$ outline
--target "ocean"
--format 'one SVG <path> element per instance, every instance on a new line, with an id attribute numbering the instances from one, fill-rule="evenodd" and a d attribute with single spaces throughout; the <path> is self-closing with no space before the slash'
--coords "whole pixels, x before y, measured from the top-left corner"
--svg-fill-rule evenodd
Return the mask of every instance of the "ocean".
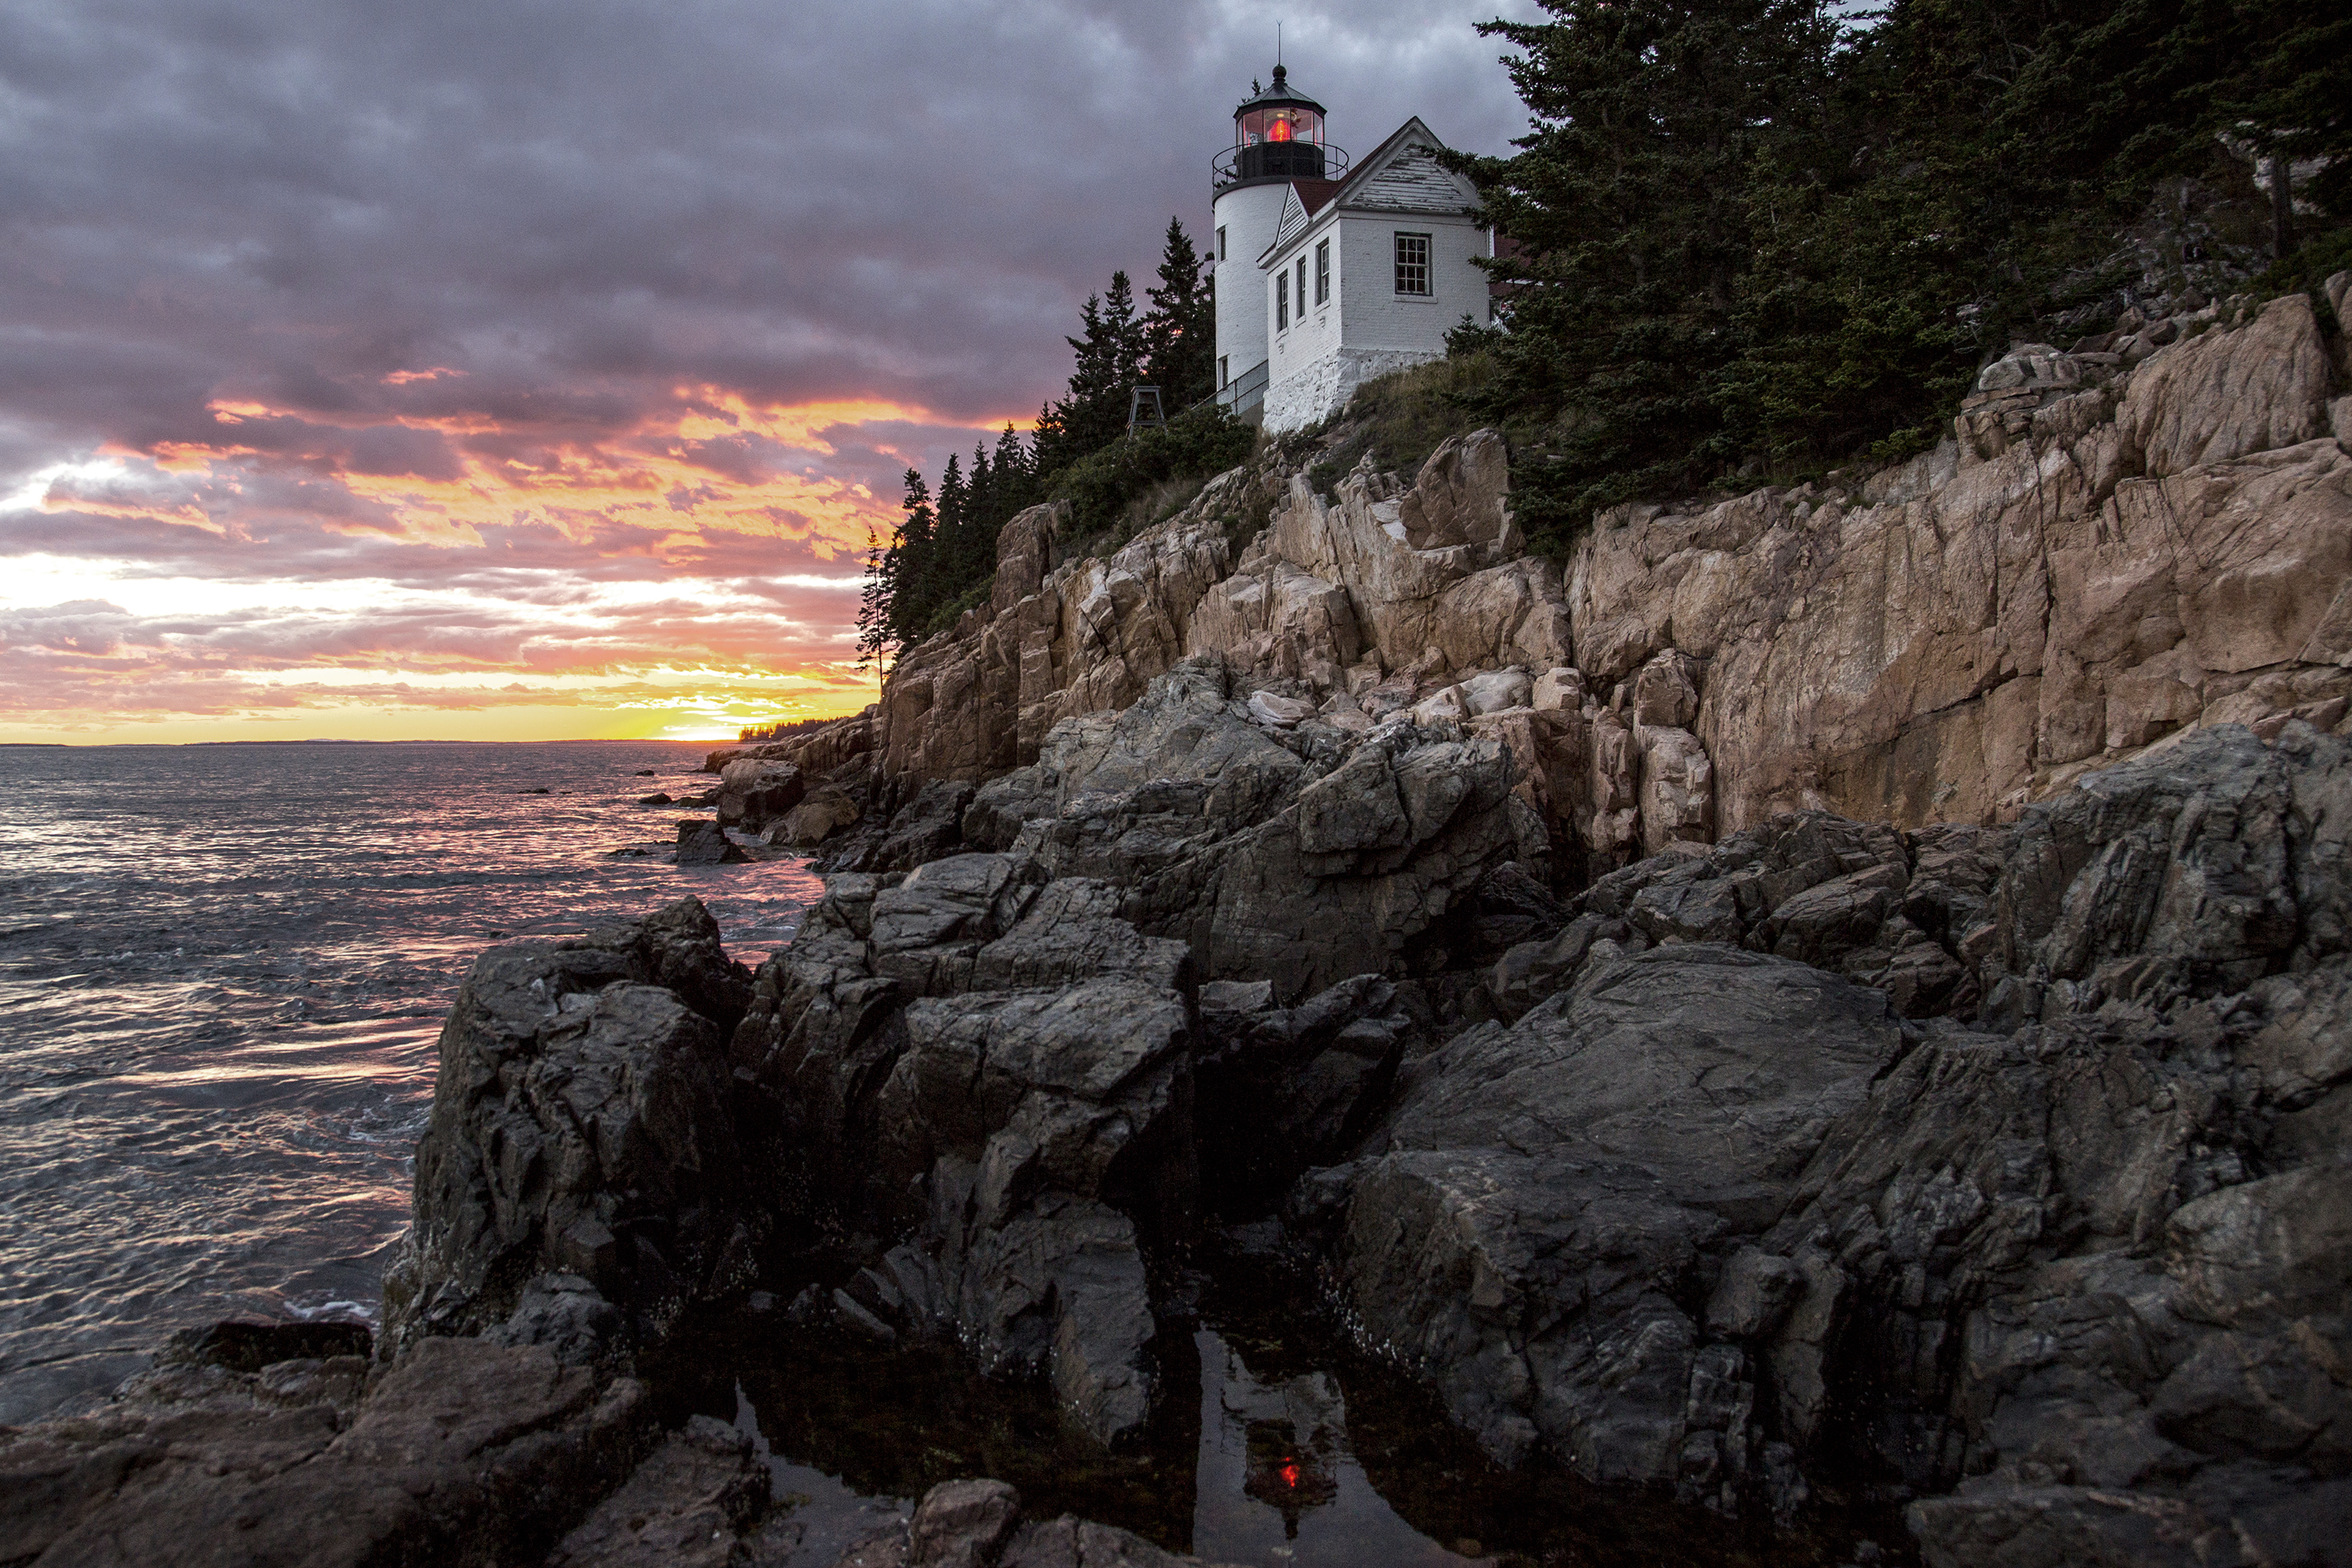
<path id="1" fill-rule="evenodd" d="M 232 1316 L 375 1318 L 382 1270 L 408 1218 L 414 1144 L 429 1110 L 438 1029 L 472 957 L 502 938 L 563 934 L 697 895 L 718 918 L 730 955 L 753 965 L 787 941 L 821 887 L 798 858 L 698 868 L 613 850 L 672 838 L 682 810 L 634 804 L 656 790 L 679 796 L 716 783 L 696 771 L 709 745 L 619 742 L 551 743 L 331 743 L 0 748 L 0 1426 L 90 1408 L 176 1329 Z"/>

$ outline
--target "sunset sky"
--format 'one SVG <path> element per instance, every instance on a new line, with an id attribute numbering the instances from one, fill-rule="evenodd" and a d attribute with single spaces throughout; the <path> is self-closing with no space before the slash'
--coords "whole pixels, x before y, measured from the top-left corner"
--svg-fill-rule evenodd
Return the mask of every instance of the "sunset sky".
<path id="1" fill-rule="evenodd" d="M 1277 17 L 1294 83 L 1328 106 L 1333 141 L 1362 153 L 1416 111 L 1453 144 L 1497 152 L 1525 126 L 1493 43 L 1472 30 L 1498 6 L 1422 1 L 1271 9 L 1230 4 L 711 3 L 338 3 L 334 0 L 9 0 L 0 11 L 0 740 L 91 742 L 320 737 L 520 739 L 731 735 L 743 722 L 854 710 L 875 693 L 849 649 L 866 535 L 895 521 L 900 476 L 1033 416 L 1066 378 L 1078 305 L 1119 266 L 1147 275 L 1170 214 L 1206 233 L 1209 159 L 1230 138 L 1232 107 L 1271 66 Z"/>

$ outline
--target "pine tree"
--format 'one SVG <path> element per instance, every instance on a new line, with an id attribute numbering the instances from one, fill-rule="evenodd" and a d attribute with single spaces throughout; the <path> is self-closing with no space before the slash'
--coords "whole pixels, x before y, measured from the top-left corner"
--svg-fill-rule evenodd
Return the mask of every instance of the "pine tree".
<path id="1" fill-rule="evenodd" d="M 1171 416 L 1207 398 L 1213 392 L 1214 310 L 1211 269 L 1198 255 L 1180 221 L 1171 216 L 1164 239 L 1157 283 L 1146 292 L 1150 306 L 1142 321 L 1145 361 L 1140 379 L 1160 388 L 1165 409 Z"/>
<path id="2" fill-rule="evenodd" d="M 1009 422 L 997 440 L 992 474 L 994 491 L 1000 498 L 1001 523 L 1037 502 L 1034 456 Z"/>
<path id="3" fill-rule="evenodd" d="M 905 473 L 904 515 L 885 575 L 890 590 L 887 619 L 890 644 L 900 647 L 920 637 L 929 622 L 933 605 L 927 600 L 934 574 L 932 558 L 936 521 L 928 488 L 919 471 L 910 467 Z"/>
<path id="4" fill-rule="evenodd" d="M 1580 527 L 1593 507 L 1637 494 L 1678 490 L 1712 477 L 1734 453 L 1722 436 L 1714 377 L 1737 356 L 1735 306 L 1752 242 L 1746 175 L 1777 124 L 1817 93 L 1833 35 L 1813 0 L 1541 0 L 1551 22 L 1482 24 L 1520 50 L 1508 68 L 1535 125 L 1513 159 L 1457 159 L 1479 186 L 1486 216 L 1518 244 L 1507 274 L 1517 286 L 1510 334 L 1497 344 L 1497 397 L 1559 423 L 1559 460 L 1530 475 L 1520 515 L 1552 531 Z"/>
<path id="5" fill-rule="evenodd" d="M 897 644 L 890 623 L 895 552 L 884 549 L 873 527 L 867 526 L 864 580 L 856 622 L 856 665 L 861 669 L 884 663 Z"/>

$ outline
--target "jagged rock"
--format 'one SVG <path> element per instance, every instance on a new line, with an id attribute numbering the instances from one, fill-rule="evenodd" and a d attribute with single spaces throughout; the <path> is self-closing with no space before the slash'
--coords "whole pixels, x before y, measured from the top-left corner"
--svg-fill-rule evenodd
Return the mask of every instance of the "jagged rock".
<path id="1" fill-rule="evenodd" d="M 1221 983 L 1202 991 L 1203 1046 L 1197 1074 L 1201 1124 L 1217 1130 L 1200 1179 L 1219 1206 L 1234 1213 L 1277 1194 L 1307 1167 L 1339 1160 L 1385 1106 L 1387 1091 L 1404 1056 L 1428 1037 L 1433 1023 L 1427 1003 L 1412 991 L 1376 975 L 1359 975 L 1288 1008 L 1275 1005 L 1271 985 Z"/>
<path id="2" fill-rule="evenodd" d="M 798 805 L 807 791 L 804 774 L 796 764 L 762 759 L 743 758 L 727 763 L 720 771 L 720 786 L 718 792 L 717 809 L 719 825 L 756 832 L 772 819 L 780 818 Z"/>
<path id="3" fill-rule="evenodd" d="M 1268 977 L 1285 996 L 1301 995 L 1380 963 L 1401 963 L 1405 947 L 1488 868 L 1526 847 L 1542 853 L 1541 826 L 1512 795 L 1508 752 L 1493 739 L 1454 740 L 1393 721 L 1363 737 L 1310 723 L 1284 737 L 1249 720 L 1214 661 L 1191 659 L 1154 683 L 1148 696 L 1104 725 L 1080 720 L 1056 731 L 1038 766 L 1052 781 L 1056 815 L 1030 821 L 1020 840 L 1055 876 L 1098 878 L 1123 889 L 1122 913 L 1148 933 L 1187 941 L 1202 977 Z"/>
<path id="4" fill-rule="evenodd" d="M 1180 1237 L 1192 1225 L 1194 1173 L 1189 955 L 1181 943 L 1143 937 L 1118 917 L 1113 890 L 1082 879 L 1045 883 L 1038 863 L 1023 855 L 965 855 L 928 862 L 895 888 L 838 876 L 793 944 L 762 968 L 752 1008 L 733 1046 L 741 1071 L 777 1099 L 783 1143 L 820 1206 L 855 1225 L 907 1240 L 839 1291 L 834 1310 L 869 1333 L 951 1336 L 989 1373 L 1045 1377 L 1078 1426 L 1108 1443 L 1139 1433 L 1150 1409 L 1155 1331 L 1144 1249 Z"/>
<path id="5" fill-rule="evenodd" d="M 1930 1563 L 2053 1563 L 2064 1557 L 2162 1563 L 2318 1561 L 2307 1521 L 2340 1512 L 2352 1464 L 2352 1402 L 2334 1373 L 2352 1349 L 2352 1164 L 2344 1158 L 2352 1067 L 2341 1048 L 2349 973 L 2342 913 L 2345 743 L 2291 724 L 2273 746 L 2232 729 L 2200 733 L 2030 809 L 2009 839 L 1985 926 L 1984 966 L 2032 997 L 2038 1016 L 2005 1037 L 1939 1026 L 1830 1132 L 1789 1214 L 1761 1243 L 1766 1253 L 1820 1261 L 1787 1322 L 1763 1346 L 1782 1429 L 1811 1435 L 1843 1389 L 1874 1388 L 1883 1406 L 1868 1428 L 1880 1458 L 1916 1490 L 1959 1489 L 1909 1513 Z M 1948 878 L 1954 900 L 1973 896 L 1974 875 Z"/>
<path id="6" fill-rule="evenodd" d="M 833 1568 L 1213 1568 L 1195 1558 L 1166 1552 L 1128 1531 L 1065 1515 L 1049 1521 L 1023 1521 L 1019 1495 L 1012 1486 L 995 1480 L 959 1480 L 941 1483 L 926 1494 L 909 1521 L 855 1546 L 833 1563 Z"/>
<path id="7" fill-rule="evenodd" d="M 1736 1345 L 1706 1346 L 1686 1282 L 1713 1272 L 1774 1223 L 1832 1121 L 1863 1102 L 1874 1077 L 1899 1053 L 1903 1036 L 1881 994 L 1782 958 L 1691 943 L 1592 965 L 1574 987 L 1513 1025 L 1475 1026 L 1411 1068 L 1391 1114 L 1345 1177 L 1345 1211 L 1331 1264 L 1342 1300 L 1367 1339 L 1424 1371 L 1456 1417 L 1498 1455 L 1515 1461 L 1539 1447 L 1596 1480 L 1675 1480 L 1700 1464 L 1731 1489 L 1758 1464 L 1745 1413 L 1757 1374 Z"/>
<path id="8" fill-rule="evenodd" d="M 739 1568 L 744 1560 L 739 1536 L 767 1510 L 770 1477 L 747 1437 L 730 1426 L 706 1415 L 694 1415 L 681 1431 L 667 1436 L 620 1486 L 568 1533 L 547 1558 L 545 1568 Z"/>
<path id="9" fill-rule="evenodd" d="M 531 1562 L 632 1468 L 651 1437 L 651 1405 L 642 1385 L 625 1378 L 602 1388 L 587 1371 L 562 1366 L 543 1350 L 506 1348 L 474 1340 L 432 1339 L 406 1352 L 352 1414 L 327 1402 L 242 1411 L 208 1404 L 161 1409 L 121 1405 L 85 1418 L 0 1432 L 0 1539 L 12 1562 L 90 1568 L 232 1563 L 267 1568 L 335 1568 L 391 1562 Z"/>
<path id="10" fill-rule="evenodd" d="M 577 1295 L 548 1276 L 573 1275 L 643 1331 L 656 1331 L 684 1301 L 725 1284 L 748 1248 L 752 1220 L 727 1101 L 727 1039 L 750 1002 L 750 975 L 725 957 L 715 921 L 690 898 L 642 921 L 562 942 L 516 942 L 491 949 L 473 964 L 443 1031 L 432 1121 L 418 1144 L 415 1221 L 386 1280 L 384 1340 L 396 1350 L 429 1334 L 478 1333 L 507 1321 L 531 1295 Z M 605 1320 L 593 1304 L 532 1302 L 517 1331 L 542 1324 L 576 1356 L 583 1331 Z"/>
<path id="11" fill-rule="evenodd" d="M 1637 726 L 1634 732 L 1642 754 L 1639 806 L 1643 846 L 1653 854 L 1676 840 L 1705 843 L 1714 837 L 1714 784 L 1712 766 L 1697 737 L 1685 729 Z"/>
<path id="12" fill-rule="evenodd" d="M 2190 726 L 2322 718 L 2351 689 L 2352 614 L 2336 607 L 2352 579 L 2352 457 L 2326 436 L 2327 353 L 2303 297 L 2273 301 L 2251 321 L 2173 342 L 2126 374 L 2040 347 L 2006 360 L 2019 382 L 1977 395 L 2023 401 L 1981 412 L 2003 435 L 1990 457 L 1957 441 L 1856 486 L 1765 489 L 1693 511 L 1627 505 L 1602 513 L 1564 569 L 1577 665 L 1591 691 L 1608 690 L 1668 647 L 1697 658 L 1707 672 L 1694 732 L 1717 776 L 1718 832 L 1733 833 L 1786 810 L 1817 808 L 1915 827 L 1940 820 L 1988 825 L 2151 742 Z"/>
<path id="13" fill-rule="evenodd" d="M 1670 648 L 1649 660 L 1633 675 L 1633 718 L 1638 727 L 1686 730 L 1696 722 L 1700 706 L 1696 661 L 1682 651 Z"/>
<path id="14" fill-rule="evenodd" d="M 1788 814 L 1709 847 L 1671 843 L 1657 856 L 1603 877 L 1570 903 L 1571 912 L 1597 919 L 1587 936 L 1506 956 L 1489 989 L 1514 1016 L 1570 981 L 1591 942 L 1602 934 L 1622 942 L 1630 929 L 1649 943 L 1703 942 L 1744 945 L 1832 969 L 1885 991 L 1906 1017 L 1972 1011 L 1981 993 L 1974 971 L 1998 942 L 1990 921 L 1992 888 L 2009 837 L 2002 830 L 1947 826 L 1907 836 L 1882 825 L 1852 823 L 1822 813 Z"/>
<path id="15" fill-rule="evenodd" d="M 323 1406 L 331 1411 L 337 1427 L 347 1425 L 366 1386 L 372 1340 L 365 1328 L 353 1324 L 250 1323 L 231 1321 L 176 1333 L 156 1355 L 152 1366 L 126 1379 L 113 1393 L 113 1407 L 121 1411 L 203 1409 L 234 1412 Z"/>
<path id="16" fill-rule="evenodd" d="M 827 784 L 810 792 L 801 803 L 785 813 L 781 821 L 769 826 L 763 836 L 771 845 L 800 848 L 815 847 L 835 833 L 855 825 L 862 816 L 861 807 L 846 790 Z"/>
<path id="17" fill-rule="evenodd" d="M 715 822 L 698 820 L 678 822 L 676 858 L 678 865 L 711 865 L 739 863 L 749 858 L 729 839 L 724 829 Z"/>
<path id="18" fill-rule="evenodd" d="M 1479 716 L 1532 705 L 1533 684 L 1524 668 L 1514 668 L 1476 673 L 1462 682 L 1460 688 L 1468 715 Z"/>
<path id="19" fill-rule="evenodd" d="M 1409 486 L 1365 468 L 1341 480 L 1328 501 L 1297 475 L 1275 510 L 1268 553 L 1313 578 L 1345 587 L 1366 647 L 1391 671 L 1412 667 L 1434 651 L 1444 668 L 1465 673 L 1517 666 L 1545 669 L 1571 663 L 1559 576 L 1547 563 L 1518 555 L 1523 544 L 1507 512 L 1507 459 L 1499 433 L 1485 431 L 1450 439 L 1433 454 Z"/>

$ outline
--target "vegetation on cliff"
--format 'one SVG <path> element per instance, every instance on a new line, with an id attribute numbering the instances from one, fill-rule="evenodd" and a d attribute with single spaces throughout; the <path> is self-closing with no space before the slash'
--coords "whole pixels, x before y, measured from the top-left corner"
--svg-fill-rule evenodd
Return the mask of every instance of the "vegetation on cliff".
<path id="1" fill-rule="evenodd" d="M 1558 549 L 1601 506 L 1930 446 L 1983 362 L 2016 338 L 2072 342 L 2148 291 L 2216 290 L 2273 265 L 2279 288 L 2300 287 L 2344 262 L 2352 173 L 2352 19 L 2315 0 L 1903 0 L 1860 19 L 1807 0 L 1544 0 L 1548 21 L 1485 25 L 1518 51 L 1507 62 L 1535 125 L 1513 158 L 1461 157 L 1494 222 L 1515 241 L 1495 268 L 1514 290 L 1507 331 L 1462 333 L 1462 346 L 1491 353 L 1496 372 L 1468 401 L 1475 416 L 1507 422 L 1519 438 L 1515 505 L 1534 542 Z"/>
<path id="2" fill-rule="evenodd" d="M 968 469 L 951 455 L 934 490 L 917 468 L 905 473 L 904 518 L 889 542 L 872 541 L 858 624 L 861 662 L 951 626 L 961 613 L 985 600 L 993 570 L 998 532 L 1014 514 L 1044 500 L 1067 500 L 1082 533 L 1107 528 L 1133 504 L 1234 465 L 1248 454 L 1252 432 L 1207 401 L 1213 392 L 1213 304 L 1209 269 L 1178 219 L 1171 217 L 1157 275 L 1139 309 L 1128 273 L 1116 271 L 1105 294 L 1089 297 L 1081 311 L 1082 335 L 1067 339 L 1076 360 L 1066 395 L 1045 405 L 1027 444 L 1008 426 L 991 452 L 976 445 Z M 1169 425 L 1128 434 L 1130 393 L 1137 384 L 1159 386 Z"/>

